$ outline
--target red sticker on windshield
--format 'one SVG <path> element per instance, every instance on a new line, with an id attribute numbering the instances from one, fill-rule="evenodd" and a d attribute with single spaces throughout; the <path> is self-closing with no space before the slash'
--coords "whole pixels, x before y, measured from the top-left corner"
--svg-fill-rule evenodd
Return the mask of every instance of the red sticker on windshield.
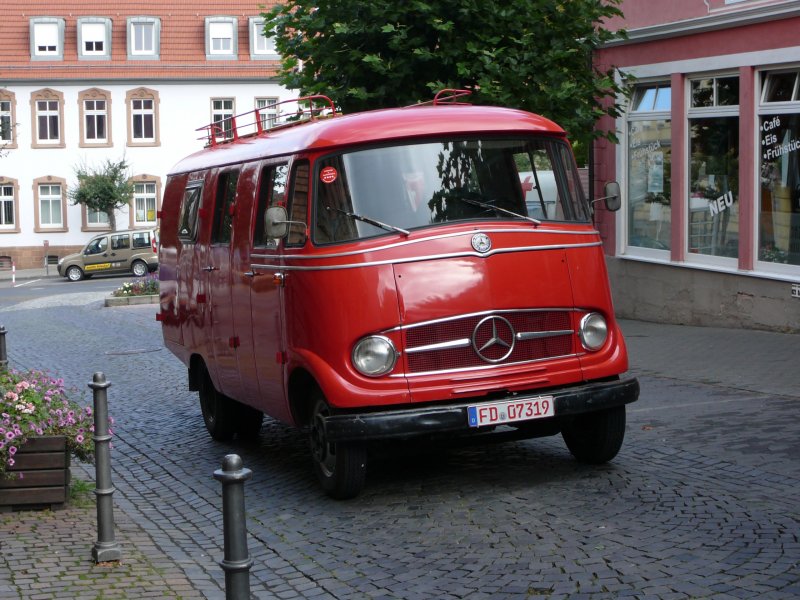
<path id="1" fill-rule="evenodd" d="M 322 169 L 320 173 L 320 178 L 324 183 L 328 184 L 332 183 L 336 180 L 338 175 L 337 170 L 333 167 L 329 166 Z"/>

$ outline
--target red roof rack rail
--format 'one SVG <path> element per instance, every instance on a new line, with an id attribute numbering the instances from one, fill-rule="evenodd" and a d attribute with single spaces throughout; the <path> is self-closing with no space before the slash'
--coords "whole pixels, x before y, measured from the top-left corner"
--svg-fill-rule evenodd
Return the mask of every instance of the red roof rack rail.
<path id="1" fill-rule="evenodd" d="M 333 102 L 329 97 L 322 95 L 310 95 L 302 97 L 284 100 L 259 108 L 216 121 L 196 129 L 196 131 L 204 131 L 204 135 L 196 139 L 201 140 L 205 139 L 207 147 L 232 142 L 245 137 L 253 137 L 272 130 L 293 126 L 321 118 L 335 117 L 338 113 Z M 296 109 L 292 111 L 286 111 L 282 114 L 278 107 L 286 104 L 296 104 Z M 252 114 L 250 119 L 244 119 Z"/>

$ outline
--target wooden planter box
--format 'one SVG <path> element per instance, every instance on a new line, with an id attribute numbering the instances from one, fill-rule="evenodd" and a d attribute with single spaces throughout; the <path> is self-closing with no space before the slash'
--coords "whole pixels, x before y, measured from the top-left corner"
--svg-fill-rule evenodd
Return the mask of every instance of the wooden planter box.
<path id="1" fill-rule="evenodd" d="M 12 479 L 0 478 L 0 511 L 54 508 L 62 507 L 67 500 L 70 477 L 70 455 L 66 447 L 66 438 L 62 436 L 30 437 L 18 450 L 14 457 L 15 465 L 8 471 L 25 474 L 23 478 L 16 477 Z"/>

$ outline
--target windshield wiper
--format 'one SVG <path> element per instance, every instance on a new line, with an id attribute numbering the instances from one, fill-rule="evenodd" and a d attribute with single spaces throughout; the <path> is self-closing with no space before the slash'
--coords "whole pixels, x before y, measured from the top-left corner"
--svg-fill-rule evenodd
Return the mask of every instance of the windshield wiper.
<path id="1" fill-rule="evenodd" d="M 353 213 L 335 207 L 327 206 L 324 207 L 329 211 L 335 211 L 349 217 L 383 229 L 388 231 L 400 233 L 406 236 L 410 235 L 409 231 L 396 226 L 384 223 L 368 217 Z"/>
<path id="2" fill-rule="evenodd" d="M 460 195 L 454 195 L 457 199 L 466 203 L 483 208 L 496 211 L 515 217 L 529 221 L 537 225 L 541 225 L 541 221 L 529 216 L 522 215 L 495 205 L 487 203 Z"/>

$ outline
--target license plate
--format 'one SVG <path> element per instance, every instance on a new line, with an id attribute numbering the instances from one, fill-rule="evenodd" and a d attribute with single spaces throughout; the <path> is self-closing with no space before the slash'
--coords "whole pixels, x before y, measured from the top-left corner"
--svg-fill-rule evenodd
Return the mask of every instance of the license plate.
<path id="1" fill-rule="evenodd" d="M 554 401 L 552 396 L 541 396 L 539 397 L 476 405 L 467 407 L 468 417 L 468 423 L 470 427 L 477 427 L 510 423 L 554 416 Z"/>

